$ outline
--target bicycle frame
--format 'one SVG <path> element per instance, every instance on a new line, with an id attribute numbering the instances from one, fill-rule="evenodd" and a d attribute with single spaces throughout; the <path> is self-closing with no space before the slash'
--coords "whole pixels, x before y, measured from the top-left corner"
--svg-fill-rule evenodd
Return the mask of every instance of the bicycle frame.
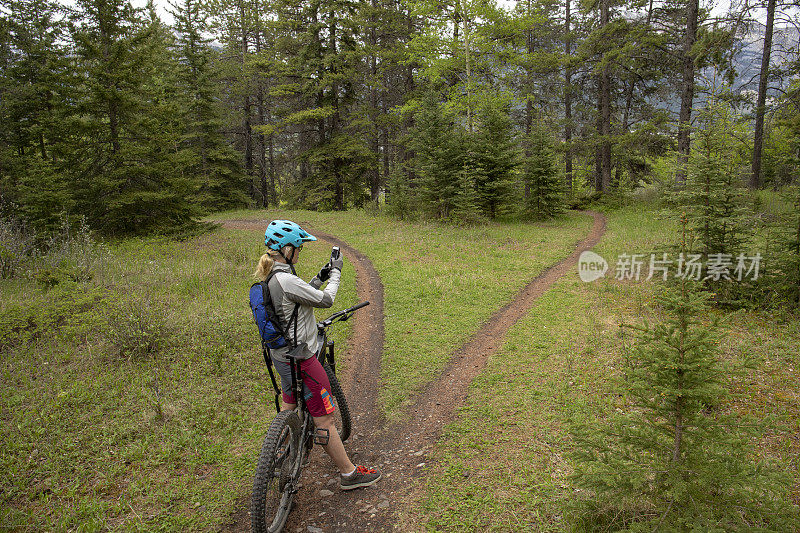
<path id="1" fill-rule="evenodd" d="M 290 367 L 292 384 L 291 388 L 297 403 L 296 411 L 301 421 L 302 433 L 301 431 L 302 445 L 298 457 L 301 461 L 316 442 L 313 420 L 308 410 L 303 392 L 303 379 L 301 375 L 300 362 L 290 358 Z M 367 306 L 370 302 L 366 301 L 332 315 L 327 319 L 317 323 L 318 333 L 321 343 L 321 347 L 317 356 L 321 364 L 327 362 L 335 374 L 334 340 L 329 341 L 327 337 L 327 328 L 337 321 L 346 321 L 360 308 Z"/>
<path id="2" fill-rule="evenodd" d="M 287 488 L 282 489 L 283 493 L 282 500 L 286 498 L 292 498 L 299 490 L 299 480 L 304 460 L 313 445 L 314 425 L 313 420 L 307 408 L 305 399 L 302 393 L 303 385 L 303 380 L 300 374 L 300 365 L 298 361 L 290 358 L 290 365 L 292 384 L 292 388 L 296 402 L 296 406 L 294 410 L 299 418 L 301 423 L 300 438 L 293 444 L 296 448 L 296 455 L 292 464 L 286 481 Z"/>
<path id="3" fill-rule="evenodd" d="M 274 420 L 265 438 L 258 464 L 251 507 L 253 529 L 259 531 L 281 531 L 291 509 L 294 496 L 300 489 L 300 478 L 306 457 L 315 443 L 326 445 L 329 438 L 320 436 L 328 430 L 317 430 L 303 394 L 304 383 L 300 361 L 290 357 L 291 388 L 296 402 L 294 413 L 279 413 L 280 421 L 276 425 Z M 370 304 L 364 302 L 346 310 L 335 313 L 325 320 L 317 323 L 321 344 L 320 352 L 315 355 L 322 364 L 327 363 L 334 372 L 330 379 L 335 379 L 334 342 L 327 339 L 327 328 L 336 321 L 349 319 L 356 310 Z M 271 490 L 269 482 L 278 479 L 277 489 L 280 494 L 278 507 L 273 519 L 271 513 L 265 517 L 263 500 L 267 490 Z M 346 417 L 348 434 L 350 430 L 349 413 Z M 291 440 L 285 441 L 286 431 L 290 432 Z M 340 396 L 342 391 L 338 387 L 338 381 L 331 381 L 336 384 Z M 346 409 L 346 399 L 342 397 L 343 405 Z M 265 523 L 266 517 L 271 522 Z M 298 429 L 296 418 L 300 423 Z"/>
<path id="4" fill-rule="evenodd" d="M 319 354 L 317 356 L 320 362 L 324 364 L 326 361 L 330 366 L 335 374 L 336 370 L 334 353 L 335 347 L 334 341 L 327 339 L 327 328 L 337 321 L 346 321 L 353 315 L 355 311 L 370 304 L 369 300 L 352 307 L 333 314 L 327 319 L 317 323 L 318 332 L 318 336 L 321 346 Z"/>
<path id="5" fill-rule="evenodd" d="M 335 346 L 334 340 L 328 340 L 326 328 L 322 327 L 320 327 L 318 323 L 318 336 L 321 347 L 317 358 L 323 365 L 326 361 L 335 374 L 336 371 L 335 358 L 334 352 Z"/>

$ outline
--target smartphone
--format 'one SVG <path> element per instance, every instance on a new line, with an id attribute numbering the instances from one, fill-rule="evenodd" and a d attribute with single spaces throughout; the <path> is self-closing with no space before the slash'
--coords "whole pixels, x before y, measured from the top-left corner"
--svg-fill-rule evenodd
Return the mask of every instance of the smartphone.
<path id="1" fill-rule="evenodd" d="M 334 246 L 332 249 L 331 256 L 331 260 L 335 260 L 339 258 L 340 256 L 340 250 L 338 246 Z"/>

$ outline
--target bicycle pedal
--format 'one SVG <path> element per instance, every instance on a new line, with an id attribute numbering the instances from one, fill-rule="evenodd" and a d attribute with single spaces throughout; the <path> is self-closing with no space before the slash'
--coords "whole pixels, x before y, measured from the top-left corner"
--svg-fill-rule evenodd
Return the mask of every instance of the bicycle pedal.
<path id="1" fill-rule="evenodd" d="M 328 444 L 330 436 L 329 430 L 322 428 L 316 428 L 314 431 L 314 443 L 320 445 L 325 446 Z"/>

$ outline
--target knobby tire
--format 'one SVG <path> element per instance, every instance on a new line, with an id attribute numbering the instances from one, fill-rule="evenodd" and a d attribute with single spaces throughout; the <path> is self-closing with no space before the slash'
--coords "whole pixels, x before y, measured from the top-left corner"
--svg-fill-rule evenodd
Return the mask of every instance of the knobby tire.
<path id="1" fill-rule="evenodd" d="M 292 507 L 293 494 L 286 490 L 286 480 L 299 473 L 294 471 L 300 467 L 297 461 L 300 453 L 301 427 L 300 419 L 294 411 L 281 411 L 272 421 L 263 442 L 255 474 L 251 505 L 251 529 L 253 533 L 274 533 L 282 530 Z"/>
<path id="2" fill-rule="evenodd" d="M 331 393 L 336 402 L 335 420 L 335 424 L 343 443 L 348 439 L 351 434 L 352 422 L 349 408 L 346 398 L 335 374 L 326 361 L 323 366 L 329 380 L 331 388 Z"/>

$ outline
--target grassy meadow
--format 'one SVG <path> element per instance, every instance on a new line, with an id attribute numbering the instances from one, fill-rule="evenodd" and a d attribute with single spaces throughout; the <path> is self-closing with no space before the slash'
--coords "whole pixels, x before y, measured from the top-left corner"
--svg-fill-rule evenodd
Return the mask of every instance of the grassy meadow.
<path id="1" fill-rule="evenodd" d="M 246 298 L 251 276 L 263 245 L 241 232 L 222 230 L 184 242 L 130 240 L 110 245 L 92 280 L 80 283 L 63 281 L 48 291 L 32 280 L 2 280 L 2 397 L 2 527 L 14 530 L 152 530 L 214 529 L 230 515 L 235 499 L 247 491 L 260 441 L 274 412 L 271 391 Z M 354 269 L 347 265 L 336 305 L 345 306 L 355 302 Z M 314 275 L 309 265 L 324 262 L 327 250 L 308 248 L 309 268 L 298 269 L 307 279 Z M 347 323 L 334 334 L 345 335 Z"/>
<path id="2" fill-rule="evenodd" d="M 76 281 L 53 271 L 0 281 L 0 383 L 2 387 L 0 465 L 2 469 L 0 527 L 13 530 L 134 531 L 216 530 L 232 515 L 238 499 L 249 493 L 257 451 L 273 412 L 271 391 L 246 297 L 256 261 L 263 251 L 262 231 L 221 230 L 180 242 L 139 239 L 110 243 L 94 250 L 90 278 Z M 386 338 L 381 405 L 389 417 L 400 418 L 403 405 L 446 364 L 447 355 L 533 276 L 568 253 L 590 228 L 591 218 L 575 212 L 545 224 L 490 224 L 477 228 L 454 228 L 431 224 L 411 224 L 361 212 L 333 213 L 251 211 L 228 213 L 227 218 L 289 218 L 340 237 L 369 255 L 381 273 L 385 288 Z M 328 258 L 329 248 L 311 244 L 304 249 L 299 274 L 308 280 Z M 332 312 L 356 302 L 354 268 L 346 262 L 344 280 Z M 333 330 L 340 347 L 348 335 L 348 322 Z"/>
<path id="3" fill-rule="evenodd" d="M 418 489 L 403 518 L 406 530 L 451 531 L 562 531 L 568 528 L 565 515 L 574 492 L 567 478 L 572 469 L 568 456 L 571 446 L 568 425 L 570 420 L 601 420 L 613 409 L 612 401 L 617 395 L 612 379 L 631 340 L 619 327 L 620 322 L 641 323 L 641 319 L 658 320 L 659 310 L 649 303 L 660 285 L 654 281 L 613 280 L 617 255 L 660 251 L 678 235 L 678 222 L 661 218 L 657 210 L 639 205 L 608 212 L 608 229 L 595 251 L 606 259 L 611 269 L 603 279 L 588 283 L 581 282 L 577 270 L 564 278 L 538 300 L 527 316 L 512 328 L 502 349 L 490 358 L 487 368 L 473 383 L 466 404 L 435 447 L 426 478 L 419 481 Z M 800 380 L 800 323 L 760 311 L 740 312 L 724 316 L 722 350 L 727 361 L 740 362 L 749 357 L 757 362 L 756 369 L 730 381 L 735 394 L 721 409 L 760 417 L 775 416 L 774 426 L 755 446 L 756 453 L 775 460 L 794 477 L 793 502 L 800 505 Z M 765 205 L 771 205 L 775 199 L 769 196 Z"/>
<path id="4" fill-rule="evenodd" d="M 354 212 L 334 213 L 269 211 L 270 218 L 288 218 L 302 224 L 338 236 L 367 255 L 380 273 L 385 293 L 385 347 L 382 364 L 382 389 L 381 404 L 388 419 L 397 419 L 402 416 L 402 407 L 410 403 L 416 390 L 435 377 L 447 363 L 447 355 L 471 335 L 483 321 L 506 303 L 533 277 L 573 251 L 575 243 L 590 233 L 592 217 L 571 211 L 558 220 L 539 224 L 513 223 L 488 223 L 480 227 L 458 228 L 436 224 L 409 223 L 382 216 L 366 216 Z M 264 217 L 264 213 L 256 211 L 237 211 L 224 214 L 227 219 Z"/>

